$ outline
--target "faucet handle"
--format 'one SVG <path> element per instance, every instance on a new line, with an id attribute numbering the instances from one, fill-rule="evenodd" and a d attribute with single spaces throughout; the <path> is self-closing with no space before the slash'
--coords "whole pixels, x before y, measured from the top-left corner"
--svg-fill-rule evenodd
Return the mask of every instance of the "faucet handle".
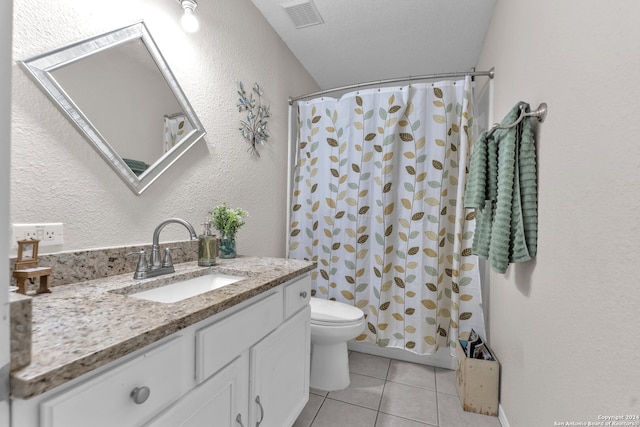
<path id="1" fill-rule="evenodd" d="M 138 261 L 134 275 L 134 279 L 140 279 L 145 278 L 148 270 L 147 258 L 144 249 L 143 250 L 128 253 L 124 256 L 127 258 L 137 255 L 139 256 Z"/>
<path id="2" fill-rule="evenodd" d="M 162 265 L 162 267 L 171 267 L 173 266 L 173 262 L 171 252 L 171 250 L 176 249 L 180 249 L 177 247 L 173 247 L 171 248 L 165 248 L 165 253 Z"/>

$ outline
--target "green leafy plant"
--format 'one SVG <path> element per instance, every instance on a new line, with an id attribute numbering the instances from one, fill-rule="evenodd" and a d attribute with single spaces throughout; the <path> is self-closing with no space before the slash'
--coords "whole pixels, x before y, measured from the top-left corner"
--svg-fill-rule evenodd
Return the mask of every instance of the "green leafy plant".
<path id="1" fill-rule="evenodd" d="M 254 84 L 252 91 L 248 96 L 241 80 L 238 84 L 238 92 L 239 98 L 237 106 L 240 112 L 247 111 L 247 119 L 240 121 L 241 125 L 239 129 L 244 137 L 252 146 L 247 150 L 260 157 L 260 155 L 257 149 L 257 144 L 265 144 L 269 136 L 267 129 L 268 119 L 270 116 L 270 106 L 266 106 L 262 104 L 263 91 L 258 83 Z M 254 93 L 258 98 L 254 98 Z"/>
<path id="2" fill-rule="evenodd" d="M 245 224 L 244 218 L 248 216 L 247 211 L 239 208 L 230 208 L 225 202 L 221 205 L 218 205 L 210 211 L 211 219 L 213 226 L 220 232 L 222 236 L 234 236 L 238 230 Z"/>

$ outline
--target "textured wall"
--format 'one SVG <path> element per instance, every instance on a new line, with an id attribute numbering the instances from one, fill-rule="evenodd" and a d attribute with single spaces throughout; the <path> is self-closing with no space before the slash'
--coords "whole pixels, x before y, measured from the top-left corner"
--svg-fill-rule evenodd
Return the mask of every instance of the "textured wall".
<path id="1" fill-rule="evenodd" d="M 553 426 L 554 421 L 598 421 L 598 415 L 640 414 L 638 315 L 639 290 L 636 269 L 640 247 L 639 239 L 640 190 L 637 180 L 640 167 L 639 114 L 640 28 L 636 20 L 640 13 L 640 3 L 630 0 L 614 2 L 498 0 L 477 68 L 496 67 L 494 110 L 494 121 L 501 119 L 517 100 L 526 100 L 536 107 L 541 101 L 549 104 L 548 120 L 538 128 L 539 214 L 539 243 L 536 261 L 511 267 L 505 275 L 491 274 L 490 342 L 502 363 L 501 403 L 511 427 Z"/>
<path id="2" fill-rule="evenodd" d="M 201 24 L 200 32 L 186 34 L 179 25 L 181 10 L 175 0 L 112 0 L 105 2 L 78 0 L 14 0 L 14 60 L 25 59 L 63 45 L 124 26 L 143 19 L 207 131 L 207 135 L 140 196 L 135 196 L 17 65 L 13 66 L 13 116 L 11 174 L 11 222 L 64 222 L 65 245 L 51 250 L 60 251 L 150 243 L 155 225 L 170 217 L 181 217 L 193 223 L 199 231 L 209 209 L 223 202 L 250 211 L 247 223 L 238 236 L 239 253 L 249 255 L 284 256 L 288 115 L 287 97 L 319 89 L 316 84 L 249 0 L 209 0 L 200 2 L 196 12 Z M 272 116 L 269 123 L 272 135 L 259 160 L 247 152 L 248 145 L 237 130 L 241 116 L 236 107 L 236 83 L 239 79 L 250 86 L 257 80 L 264 88 L 266 102 L 271 104 Z M 171 225 L 163 230 L 162 240 L 186 240 L 188 234 L 181 226 Z"/>

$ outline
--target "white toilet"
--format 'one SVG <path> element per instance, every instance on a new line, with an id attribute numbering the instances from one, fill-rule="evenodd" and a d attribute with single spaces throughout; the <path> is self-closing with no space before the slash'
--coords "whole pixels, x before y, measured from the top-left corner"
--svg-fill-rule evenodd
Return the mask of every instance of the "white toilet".
<path id="1" fill-rule="evenodd" d="M 310 301 L 311 313 L 311 362 L 310 387 L 328 391 L 344 389 L 350 384 L 348 360 L 347 341 L 355 338 L 364 331 L 365 323 L 364 313 L 356 307 L 339 302 L 311 297 Z"/>

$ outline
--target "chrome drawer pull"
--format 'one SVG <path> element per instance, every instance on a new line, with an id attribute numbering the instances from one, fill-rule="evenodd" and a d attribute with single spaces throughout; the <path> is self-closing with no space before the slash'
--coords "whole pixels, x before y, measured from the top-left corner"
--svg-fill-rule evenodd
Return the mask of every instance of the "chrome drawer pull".
<path id="1" fill-rule="evenodd" d="M 305 298 L 306 300 L 307 295 L 307 291 L 303 291 L 301 292 L 300 293 L 300 297 Z"/>
<path id="2" fill-rule="evenodd" d="M 244 426 L 241 420 L 241 414 L 238 414 L 236 418 L 236 422 L 241 426 L 239 427 L 244 427 Z"/>
<path id="3" fill-rule="evenodd" d="M 130 395 L 133 401 L 137 404 L 141 404 L 145 402 L 149 397 L 150 395 L 150 390 L 148 387 L 144 386 L 142 387 L 136 387 L 136 388 L 132 390 L 131 395 Z"/>

